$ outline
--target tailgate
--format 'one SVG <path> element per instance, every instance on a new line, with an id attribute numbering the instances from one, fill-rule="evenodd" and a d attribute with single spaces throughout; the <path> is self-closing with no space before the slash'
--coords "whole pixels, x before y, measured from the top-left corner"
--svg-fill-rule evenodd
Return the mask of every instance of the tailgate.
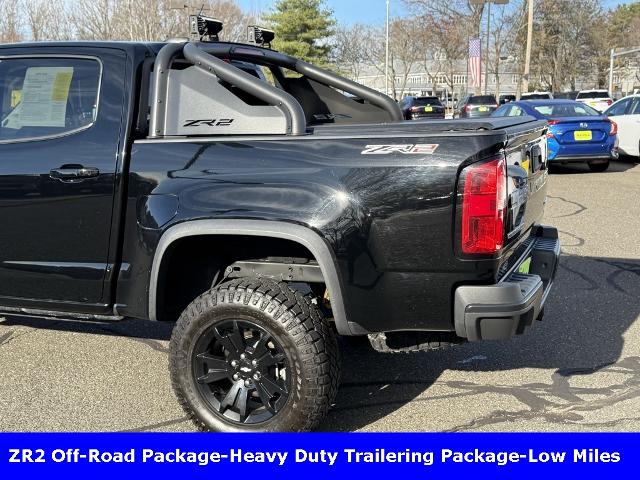
<path id="1" fill-rule="evenodd" d="M 539 222 L 542 217 L 546 200 L 546 192 L 548 172 L 547 163 L 547 146 L 546 135 L 547 129 L 546 124 L 539 122 L 506 128 L 508 139 L 505 149 L 507 161 L 508 189 L 508 198 L 507 213 L 505 220 L 506 248 L 513 246 L 526 236 L 533 224 Z"/>

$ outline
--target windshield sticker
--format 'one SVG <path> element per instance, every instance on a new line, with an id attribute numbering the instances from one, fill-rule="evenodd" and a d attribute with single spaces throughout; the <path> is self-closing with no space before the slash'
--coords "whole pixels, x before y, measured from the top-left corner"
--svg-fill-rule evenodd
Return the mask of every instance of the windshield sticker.
<path id="1" fill-rule="evenodd" d="M 19 102 L 3 123 L 4 127 L 19 129 L 25 126 L 52 127 L 66 127 L 66 113 L 68 96 L 73 73 L 73 67 L 30 67 L 26 71 Z"/>

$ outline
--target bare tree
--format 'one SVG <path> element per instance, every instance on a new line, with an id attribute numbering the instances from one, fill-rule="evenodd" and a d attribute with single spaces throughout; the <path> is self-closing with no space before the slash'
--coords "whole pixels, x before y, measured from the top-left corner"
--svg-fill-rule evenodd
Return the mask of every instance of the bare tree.
<path id="1" fill-rule="evenodd" d="M 406 90 L 408 79 L 415 65 L 419 63 L 423 53 L 420 48 L 420 44 L 415 41 L 416 34 L 422 27 L 417 19 L 397 19 L 392 22 L 390 26 L 391 61 L 398 70 L 398 73 L 394 72 L 395 85 L 399 86 L 399 98 L 403 97 Z"/>
<path id="2" fill-rule="evenodd" d="M 338 70 L 343 72 L 355 79 L 359 78 L 362 68 L 370 57 L 370 50 L 372 47 L 370 36 L 362 38 L 362 32 L 367 31 L 370 27 L 360 24 L 356 24 L 349 26 L 342 25 L 337 27 L 335 34 L 332 40 L 333 44 L 334 60 Z"/>
<path id="3" fill-rule="evenodd" d="M 497 98 L 500 93 L 500 70 L 504 58 L 510 56 L 515 59 L 521 57 L 519 50 L 515 45 L 518 34 L 525 26 L 524 8 L 527 3 L 521 0 L 517 0 L 508 8 L 501 6 L 494 14 L 492 20 L 492 28 L 490 36 L 490 48 L 486 67 L 495 80 L 495 94 Z"/>
<path id="4" fill-rule="evenodd" d="M 602 14 L 599 0 L 539 0 L 534 20 L 535 39 L 532 54 L 532 87 L 555 91 L 562 90 L 566 85 L 575 90 L 578 78 L 588 78 L 594 72 L 602 78 L 603 69 L 599 65 L 597 55 L 593 54 L 602 49 L 595 27 Z"/>
<path id="5" fill-rule="evenodd" d="M 68 3 L 63 0 L 30 0 L 25 2 L 25 15 L 30 32 L 31 39 L 35 41 L 48 40 L 68 40 L 74 37 L 73 27 L 69 18 Z"/>
<path id="6" fill-rule="evenodd" d="M 434 19 L 432 15 L 424 15 L 419 21 L 423 28 L 417 30 L 415 40 L 419 49 L 420 56 L 419 60 L 427 78 L 427 83 L 431 84 L 432 91 L 435 95 L 438 77 L 442 71 L 445 57 L 439 42 L 439 38 L 433 28 L 435 23 Z"/>
<path id="7" fill-rule="evenodd" d="M 403 96 L 406 90 L 408 79 L 415 65 L 420 63 L 422 54 L 420 43 L 415 41 L 418 28 L 422 28 L 417 19 L 408 19 L 395 19 L 390 22 L 389 83 L 394 86 L 392 95 L 396 98 Z M 385 43 L 380 41 L 371 41 L 364 53 L 367 63 L 372 66 L 380 73 L 384 75 L 385 71 Z M 379 27 L 369 31 L 371 38 L 377 39 L 384 38 L 384 27 Z"/>
<path id="8" fill-rule="evenodd" d="M 433 18 L 439 21 L 447 24 L 454 23 L 469 36 L 480 37 L 481 20 L 484 9 L 484 4 L 472 4 L 467 0 L 403 0 L 409 9 L 419 16 L 429 15 Z"/>
<path id="9" fill-rule="evenodd" d="M 78 38 L 88 40 L 95 40 L 118 39 L 122 38 L 118 31 L 121 26 L 117 23 L 116 14 L 119 4 L 118 0 L 76 0 L 71 16 L 71 20 L 73 24 Z"/>
<path id="10" fill-rule="evenodd" d="M 458 70 L 458 65 L 461 60 L 466 59 L 467 53 L 467 33 L 464 27 L 457 22 L 448 23 L 438 22 L 434 19 L 430 26 L 432 42 L 440 58 L 440 70 L 444 72 L 445 82 L 451 91 L 453 91 L 454 83 L 453 76 Z"/>
<path id="11" fill-rule="evenodd" d="M 224 22 L 225 27 L 220 36 L 223 40 L 238 41 L 246 38 L 246 27 L 254 18 L 242 10 L 234 0 L 211 0 L 200 3 L 197 8 L 175 8 L 176 2 L 169 0 L 77 0 L 71 16 L 78 38 L 85 39 L 102 39 L 144 41 L 160 41 L 168 38 L 188 35 L 188 15 L 201 11 Z M 177 3 L 181 6 L 192 3 L 186 1 Z"/>
<path id="12" fill-rule="evenodd" d="M 21 41 L 23 38 L 20 29 L 20 18 L 19 3 L 11 0 L 0 0 L 0 43 L 9 43 Z"/>
<path id="13" fill-rule="evenodd" d="M 229 0 L 209 1 L 209 8 L 212 15 L 222 21 L 225 25 L 221 35 L 221 39 L 226 41 L 237 42 L 247 41 L 247 26 L 256 22 L 255 16 L 250 12 L 242 10 L 235 1 Z"/>

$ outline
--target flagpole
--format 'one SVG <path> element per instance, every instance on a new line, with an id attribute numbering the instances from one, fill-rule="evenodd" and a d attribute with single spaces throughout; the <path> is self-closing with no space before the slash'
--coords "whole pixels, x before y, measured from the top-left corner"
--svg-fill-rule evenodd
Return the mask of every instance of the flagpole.
<path id="1" fill-rule="evenodd" d="M 487 95 L 488 85 L 488 81 L 489 59 L 489 52 L 490 32 L 491 12 L 491 8 L 492 0 L 488 0 L 487 30 L 486 49 L 484 65 L 485 69 L 485 81 L 484 94 Z"/>
<path id="2" fill-rule="evenodd" d="M 465 94 L 466 96 L 469 90 L 468 86 L 469 80 L 469 67 L 470 57 L 469 46 L 470 38 L 468 34 L 467 39 L 467 54 L 466 71 L 466 75 Z"/>
<path id="3" fill-rule="evenodd" d="M 386 34 L 385 57 L 385 94 L 389 96 L 389 16 L 390 0 L 386 0 Z"/>

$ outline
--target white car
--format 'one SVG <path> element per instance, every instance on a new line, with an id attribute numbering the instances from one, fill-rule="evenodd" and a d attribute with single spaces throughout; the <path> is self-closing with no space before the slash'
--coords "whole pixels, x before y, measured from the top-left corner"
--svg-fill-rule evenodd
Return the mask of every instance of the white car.
<path id="1" fill-rule="evenodd" d="M 583 90 L 579 92 L 576 98 L 576 101 L 584 103 L 590 106 L 600 112 L 603 112 L 613 104 L 613 100 L 607 90 L 597 89 L 592 90 Z"/>
<path id="2" fill-rule="evenodd" d="M 616 123 L 618 127 L 619 150 L 623 153 L 627 155 L 640 157 L 640 94 L 631 95 L 619 100 L 603 113 Z"/>
<path id="3" fill-rule="evenodd" d="M 526 92 L 521 94 L 520 100 L 542 100 L 553 99 L 553 96 L 551 92 L 533 91 L 535 92 Z"/>

